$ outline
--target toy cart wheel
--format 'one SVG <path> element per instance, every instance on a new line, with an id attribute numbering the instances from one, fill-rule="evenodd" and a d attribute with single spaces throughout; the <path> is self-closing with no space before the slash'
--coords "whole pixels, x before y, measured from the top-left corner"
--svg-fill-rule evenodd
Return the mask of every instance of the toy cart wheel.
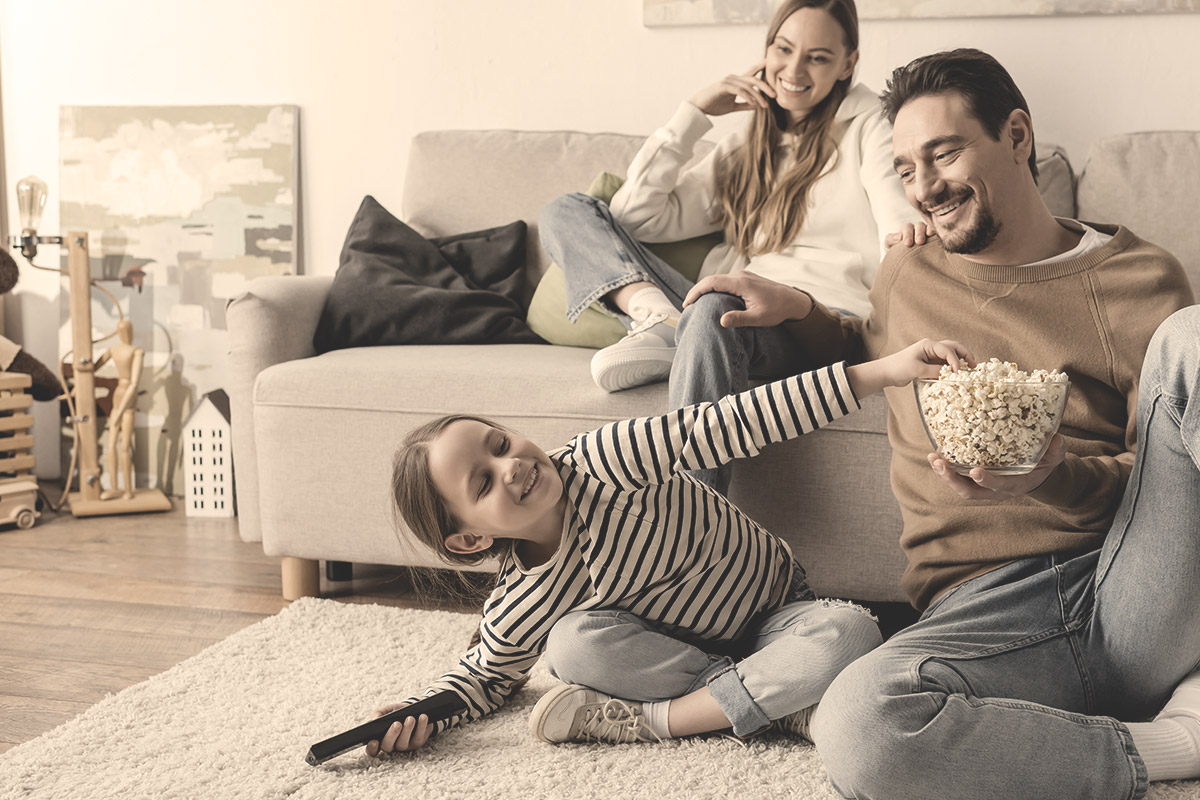
<path id="1" fill-rule="evenodd" d="M 27 509 L 20 512 L 16 518 L 16 523 L 19 528 L 24 529 L 28 529 L 33 527 L 35 520 L 35 516 L 33 511 Z"/>

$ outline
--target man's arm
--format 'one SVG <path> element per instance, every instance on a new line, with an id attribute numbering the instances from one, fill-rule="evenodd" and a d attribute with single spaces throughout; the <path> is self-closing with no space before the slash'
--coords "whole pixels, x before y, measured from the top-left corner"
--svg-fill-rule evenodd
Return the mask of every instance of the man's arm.
<path id="1" fill-rule="evenodd" d="M 862 319 L 854 317 L 843 317 L 828 310 L 805 291 L 779 283 L 753 273 L 743 271 L 731 274 L 709 276 L 701 280 L 690 290 L 683 303 L 685 308 L 706 292 L 721 292 L 741 297 L 747 310 L 726 312 L 720 320 L 721 327 L 769 327 L 783 325 L 796 342 L 798 349 L 804 354 L 806 367 L 824 366 L 842 361 L 854 364 L 866 360 L 861 335 Z"/>

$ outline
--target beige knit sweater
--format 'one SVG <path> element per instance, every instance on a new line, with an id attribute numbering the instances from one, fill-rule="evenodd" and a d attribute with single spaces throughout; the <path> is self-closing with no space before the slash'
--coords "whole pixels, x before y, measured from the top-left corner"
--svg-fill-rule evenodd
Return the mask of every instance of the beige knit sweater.
<path id="1" fill-rule="evenodd" d="M 1042 554 L 1077 554 L 1098 547 L 1107 532 L 1131 470 L 1136 444 L 1136 411 L 1140 368 L 1150 337 L 1167 315 L 1195 301 L 1185 274 L 1175 257 L 1124 228 L 1088 223 L 1113 237 L 1107 244 L 1075 260 L 1035 266 L 988 266 L 944 252 L 935 238 L 922 247 L 891 249 L 870 294 L 873 310 L 867 319 L 843 319 L 819 305 L 807 318 L 788 324 L 799 344 L 817 364 L 846 359 L 852 363 L 893 353 L 924 337 L 960 340 L 980 361 L 993 357 L 1015 362 L 1024 370 L 1057 368 L 1068 373 L 1073 386 L 1060 431 L 1067 440 L 1068 457 L 1033 494 L 1016 500 L 963 501 L 929 466 L 926 457 L 930 450 L 911 386 L 888 389 L 888 432 L 893 451 L 891 482 L 905 521 L 900 541 L 909 561 L 901 583 L 914 606 L 921 610 L 946 589 L 1012 561 Z"/>

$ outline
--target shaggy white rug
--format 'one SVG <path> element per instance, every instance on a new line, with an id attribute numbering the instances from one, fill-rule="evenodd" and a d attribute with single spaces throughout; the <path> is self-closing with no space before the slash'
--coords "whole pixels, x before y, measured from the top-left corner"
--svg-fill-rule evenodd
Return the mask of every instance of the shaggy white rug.
<path id="1" fill-rule="evenodd" d="M 164 673 L 107 698 L 81 716 L 0 756 L 0 798 L 298 798 L 507 798 L 646 797 L 658 798 L 800 797 L 836 800 L 814 749 L 789 738 L 766 736 L 747 747 L 719 737 L 646 745 L 545 745 L 532 740 L 526 724 L 530 708 L 553 683 L 540 664 L 528 685 L 499 713 L 453 730 L 418 753 L 374 760 L 355 750 L 314 769 L 303 761 L 309 745 L 364 720 L 371 710 L 420 689 L 454 661 L 474 630 L 477 616 L 304 599 L 271 618 L 251 626 Z M 1200 783 L 1153 786 L 1151 798 L 1200 798 Z"/>

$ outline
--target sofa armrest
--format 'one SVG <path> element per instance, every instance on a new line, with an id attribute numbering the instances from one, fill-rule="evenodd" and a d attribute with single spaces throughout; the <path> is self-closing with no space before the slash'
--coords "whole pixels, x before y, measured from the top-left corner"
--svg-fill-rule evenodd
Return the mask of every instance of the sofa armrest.
<path id="1" fill-rule="evenodd" d="M 236 497 L 240 536 L 245 541 L 262 541 L 258 489 L 259 483 L 253 420 L 253 391 L 258 374 L 272 365 L 315 355 L 312 340 L 333 280 L 332 276 L 267 276 L 254 279 L 243 293 L 230 301 L 226 311 L 229 341 L 228 375 Z"/>

